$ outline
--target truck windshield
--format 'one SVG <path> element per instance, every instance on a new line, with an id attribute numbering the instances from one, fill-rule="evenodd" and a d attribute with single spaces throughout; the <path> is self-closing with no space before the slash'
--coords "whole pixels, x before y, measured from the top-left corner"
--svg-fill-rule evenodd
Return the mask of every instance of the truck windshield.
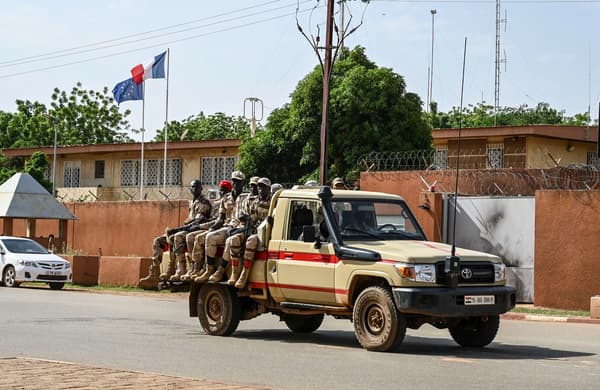
<path id="1" fill-rule="evenodd" d="M 424 240 L 425 236 L 405 202 L 401 201 L 342 199 L 333 199 L 332 204 L 335 221 L 339 230 L 342 240 L 346 241 L 367 240 Z"/>

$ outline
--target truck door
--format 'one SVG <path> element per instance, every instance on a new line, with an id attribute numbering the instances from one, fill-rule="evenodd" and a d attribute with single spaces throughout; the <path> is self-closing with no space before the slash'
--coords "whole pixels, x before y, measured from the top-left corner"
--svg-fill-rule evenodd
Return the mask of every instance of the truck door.
<path id="1" fill-rule="evenodd" d="M 322 242 L 321 247 L 315 248 L 315 242 L 303 242 L 302 226 L 313 225 L 318 228 L 319 218 L 320 202 L 308 200 L 292 200 L 288 212 L 287 225 L 283 232 L 284 236 L 280 243 L 277 261 L 277 283 L 285 300 L 290 301 L 323 304 L 335 304 L 334 270 L 337 259 L 332 244 L 326 241 Z"/>

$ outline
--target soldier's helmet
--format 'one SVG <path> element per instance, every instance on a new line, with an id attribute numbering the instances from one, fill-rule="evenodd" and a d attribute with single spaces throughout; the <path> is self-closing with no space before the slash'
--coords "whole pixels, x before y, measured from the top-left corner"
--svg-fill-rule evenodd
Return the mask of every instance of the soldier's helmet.
<path id="1" fill-rule="evenodd" d="M 252 184 L 257 185 L 259 181 L 259 177 L 258 176 L 254 176 L 250 178 L 249 183 L 251 186 Z"/>
<path id="2" fill-rule="evenodd" d="M 258 180 L 258 184 L 261 184 L 265 186 L 269 187 L 271 186 L 271 182 L 269 178 L 263 177 L 259 179 Z"/>
<path id="3" fill-rule="evenodd" d="M 201 181 L 197 179 L 195 179 L 191 181 L 189 186 L 191 187 L 189 188 L 195 188 L 202 187 Z"/>
<path id="4" fill-rule="evenodd" d="M 235 171 L 233 171 L 231 175 L 231 179 L 242 181 L 245 179 L 245 176 L 241 171 L 237 170 Z"/>
<path id="5" fill-rule="evenodd" d="M 283 185 L 282 185 L 279 183 L 275 183 L 271 185 L 271 191 L 273 194 L 282 189 L 283 189 Z"/>

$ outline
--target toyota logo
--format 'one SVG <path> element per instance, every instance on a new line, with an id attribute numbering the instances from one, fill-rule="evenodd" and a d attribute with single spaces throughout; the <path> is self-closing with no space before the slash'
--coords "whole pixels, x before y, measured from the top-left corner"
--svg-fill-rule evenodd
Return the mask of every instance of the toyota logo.
<path id="1" fill-rule="evenodd" d="M 464 279 L 471 279 L 472 275 L 472 270 L 469 268 L 463 268 L 461 271 L 461 277 Z"/>

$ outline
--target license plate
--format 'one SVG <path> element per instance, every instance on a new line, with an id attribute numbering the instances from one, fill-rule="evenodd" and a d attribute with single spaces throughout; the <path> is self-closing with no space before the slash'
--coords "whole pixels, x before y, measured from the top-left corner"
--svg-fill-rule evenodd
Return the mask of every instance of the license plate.
<path id="1" fill-rule="evenodd" d="M 50 271 L 47 273 L 51 276 L 54 276 L 58 274 L 58 272 L 54 271 Z"/>
<path id="2" fill-rule="evenodd" d="M 467 305 L 490 305 L 495 304 L 495 299 L 494 295 L 466 295 L 464 298 L 464 304 Z"/>

